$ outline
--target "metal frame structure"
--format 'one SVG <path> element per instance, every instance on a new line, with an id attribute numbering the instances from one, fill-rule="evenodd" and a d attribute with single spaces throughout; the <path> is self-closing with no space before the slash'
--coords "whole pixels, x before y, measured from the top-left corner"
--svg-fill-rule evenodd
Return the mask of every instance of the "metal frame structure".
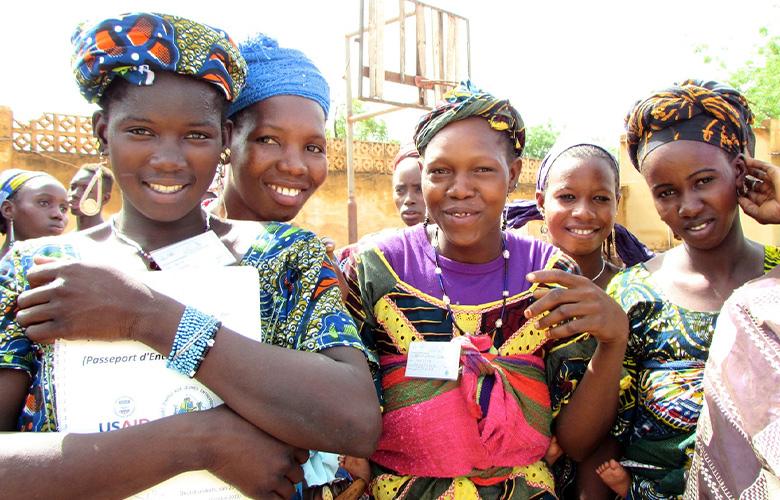
<path id="1" fill-rule="evenodd" d="M 446 88 L 454 87 L 460 78 L 458 67 L 461 58 L 457 49 L 461 34 L 461 25 L 465 26 L 466 77 L 470 78 L 471 73 L 470 40 L 470 28 L 468 18 L 417 0 L 398 0 L 398 16 L 384 21 L 384 0 L 359 0 L 359 29 L 345 36 L 346 63 L 345 68 L 346 96 L 346 154 L 348 205 L 348 233 L 349 243 L 357 242 L 357 203 L 355 197 L 355 180 L 353 152 L 354 123 L 403 109 L 431 110 L 433 101 L 440 99 Z M 399 45 L 399 60 L 398 71 L 387 71 L 384 64 L 385 28 L 398 23 Z M 384 82 L 418 89 L 415 99 L 407 101 L 384 98 Z M 407 20 L 410 16 L 415 18 L 415 69 L 411 75 L 406 67 L 407 39 Z M 357 100 L 385 105 L 386 108 L 357 115 L 353 114 L 353 79 L 357 75 Z M 358 74 L 353 76 L 352 63 L 352 52 L 355 42 L 358 48 Z M 428 69 L 428 51 L 427 44 L 429 31 L 431 35 L 432 51 L 432 67 Z M 368 93 L 365 93 L 364 78 L 368 78 Z M 364 55 L 367 51 L 368 65 L 364 64 Z M 413 10 L 407 11 L 409 5 Z"/>

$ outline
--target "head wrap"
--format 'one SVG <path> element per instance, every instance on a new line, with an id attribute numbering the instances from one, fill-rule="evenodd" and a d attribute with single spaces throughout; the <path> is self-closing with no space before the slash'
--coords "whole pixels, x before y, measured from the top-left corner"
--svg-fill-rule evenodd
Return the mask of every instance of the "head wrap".
<path id="1" fill-rule="evenodd" d="M 745 98 L 736 90 L 728 86 L 712 81 L 686 80 L 681 84 L 654 94 L 635 105 L 626 120 L 628 149 L 633 164 L 638 169 L 647 155 L 662 144 L 679 140 L 699 141 L 714 145 L 733 155 L 747 152 L 754 155 L 755 139 L 750 126 L 753 122 L 753 115 Z"/>
<path id="2" fill-rule="evenodd" d="M 392 168 L 394 172 L 400 163 L 404 160 L 408 158 L 417 158 L 419 164 L 419 158 L 420 156 L 414 144 L 405 144 L 400 147 L 397 154 L 394 158 L 392 164 Z"/>
<path id="3" fill-rule="evenodd" d="M 228 101 L 234 101 L 245 81 L 247 68 L 234 43 L 225 32 L 184 18 L 164 14 L 142 13 L 132 13 L 105 20 L 91 27 L 80 26 L 71 38 L 75 53 L 73 59 L 73 70 L 82 94 L 89 102 L 98 102 L 115 77 L 120 76 L 133 85 L 153 85 L 156 71 L 166 71 L 194 77 L 215 85 L 221 89 Z"/>
<path id="4" fill-rule="evenodd" d="M 568 151 L 579 146 L 588 146 L 596 148 L 604 152 L 611 162 L 611 167 L 616 176 L 616 185 L 619 186 L 619 165 L 614 155 L 602 146 L 591 141 L 585 140 L 564 138 L 557 141 L 541 162 L 536 179 L 536 191 L 544 192 L 551 169 L 555 162 Z M 624 264 L 628 267 L 649 260 L 654 254 L 626 228 L 615 222 L 614 227 L 614 241 L 616 252 Z M 535 200 L 515 200 L 507 203 L 506 213 L 507 227 L 518 229 L 526 225 L 530 221 L 544 219 Z"/>
<path id="5" fill-rule="evenodd" d="M 300 51 L 289 48 L 280 48 L 277 41 L 263 34 L 259 33 L 239 45 L 241 54 L 248 63 L 249 69 L 247 84 L 236 101 L 231 106 L 229 112 L 230 116 L 255 103 L 277 95 L 291 95 L 304 97 L 319 103 L 327 119 L 330 102 L 329 86 L 318 68 Z"/>
<path id="6" fill-rule="evenodd" d="M 506 133 L 510 140 L 517 156 L 521 155 L 525 145 L 525 129 L 523 121 L 517 110 L 506 100 L 498 99 L 491 94 L 483 91 L 474 86 L 470 81 L 463 81 L 455 88 L 449 91 L 443 96 L 445 100 L 440 103 L 430 112 L 421 118 L 416 129 L 414 139 L 418 151 L 423 155 L 426 147 L 433 137 L 448 124 L 474 116 L 482 117 L 487 120 L 491 128 L 500 132 Z"/>
<path id="7" fill-rule="evenodd" d="M 30 171 L 19 169 L 10 169 L 3 172 L 0 178 L 0 204 L 10 198 L 28 181 L 37 177 L 50 176 L 49 174 L 39 171 Z"/>

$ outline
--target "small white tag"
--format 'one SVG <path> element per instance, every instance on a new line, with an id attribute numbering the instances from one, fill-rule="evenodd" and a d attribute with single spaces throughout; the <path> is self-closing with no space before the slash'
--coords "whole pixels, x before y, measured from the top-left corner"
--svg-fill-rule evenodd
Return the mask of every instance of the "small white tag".
<path id="1" fill-rule="evenodd" d="M 209 230 L 203 233 L 187 239 L 153 251 L 150 254 L 159 267 L 164 270 L 173 270 L 188 269 L 209 266 L 226 266 L 234 264 L 236 259 L 213 231 Z"/>
<path id="2" fill-rule="evenodd" d="M 461 344 L 452 342 L 434 342 L 416 341 L 410 343 L 405 373 L 405 377 L 441 379 L 457 380 L 459 373 Z"/>

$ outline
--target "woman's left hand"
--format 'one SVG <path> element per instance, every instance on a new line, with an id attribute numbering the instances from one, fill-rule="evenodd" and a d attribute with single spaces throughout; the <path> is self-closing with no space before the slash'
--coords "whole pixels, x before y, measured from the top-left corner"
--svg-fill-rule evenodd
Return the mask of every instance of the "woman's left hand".
<path id="1" fill-rule="evenodd" d="M 747 173 L 753 178 L 745 180 L 745 192 L 740 194 L 738 201 L 744 212 L 762 224 L 780 224 L 780 167 L 752 158 L 746 158 Z"/>
<path id="2" fill-rule="evenodd" d="M 29 338 L 35 342 L 48 343 L 60 338 L 67 339 L 125 340 L 133 338 L 133 330 L 142 311 L 152 315 L 155 308 L 155 294 L 149 287 L 111 267 L 68 260 L 37 257 L 26 275 L 31 288 L 19 294 L 17 302 L 19 308 L 15 318 Z"/>
<path id="3" fill-rule="evenodd" d="M 621 307 L 599 287 L 585 277 L 558 270 L 541 270 L 527 274 L 528 282 L 544 284 L 557 284 L 564 288 L 537 288 L 532 296 L 537 300 L 526 309 L 525 314 L 526 318 L 534 318 L 545 312 L 550 313 L 538 319 L 536 327 L 541 330 L 548 329 L 547 336 L 554 339 L 565 338 L 586 332 L 593 336 L 601 344 L 613 344 L 625 346 L 628 338 L 628 319 Z"/>

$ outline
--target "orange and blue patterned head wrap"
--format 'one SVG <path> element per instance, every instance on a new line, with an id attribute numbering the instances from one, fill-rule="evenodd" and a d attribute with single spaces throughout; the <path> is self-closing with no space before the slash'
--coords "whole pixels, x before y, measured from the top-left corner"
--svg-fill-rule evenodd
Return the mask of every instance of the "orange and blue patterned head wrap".
<path id="1" fill-rule="evenodd" d="M 167 71 L 200 79 L 219 87 L 228 101 L 233 101 L 238 95 L 246 79 L 247 67 L 235 44 L 225 32 L 184 18 L 164 14 L 135 13 L 104 20 L 91 27 L 78 27 L 71 40 L 75 50 L 73 61 L 74 73 L 82 94 L 90 102 L 98 102 L 115 77 L 120 76 L 133 85 L 153 85 L 156 71 Z"/>
<path id="2" fill-rule="evenodd" d="M 517 156 L 521 155 L 525 145 L 525 130 L 524 123 L 518 111 L 506 100 L 499 99 L 491 94 L 477 88 L 469 81 L 464 81 L 444 95 L 444 100 L 440 103 L 430 112 L 421 118 L 417 126 L 414 137 L 416 147 L 420 154 L 424 155 L 425 148 L 434 136 L 447 125 L 453 122 L 476 116 L 486 119 L 492 129 L 506 134 L 510 140 Z"/>
<path id="3" fill-rule="evenodd" d="M 681 84 L 654 94 L 636 104 L 626 120 L 629 155 L 635 167 L 639 170 L 646 156 L 655 149 L 663 144 L 679 140 L 687 140 L 703 142 L 719 147 L 731 155 L 746 153 L 754 154 L 755 138 L 751 127 L 753 115 L 745 98 L 736 90 L 726 85 L 711 81 L 687 80 Z"/>

